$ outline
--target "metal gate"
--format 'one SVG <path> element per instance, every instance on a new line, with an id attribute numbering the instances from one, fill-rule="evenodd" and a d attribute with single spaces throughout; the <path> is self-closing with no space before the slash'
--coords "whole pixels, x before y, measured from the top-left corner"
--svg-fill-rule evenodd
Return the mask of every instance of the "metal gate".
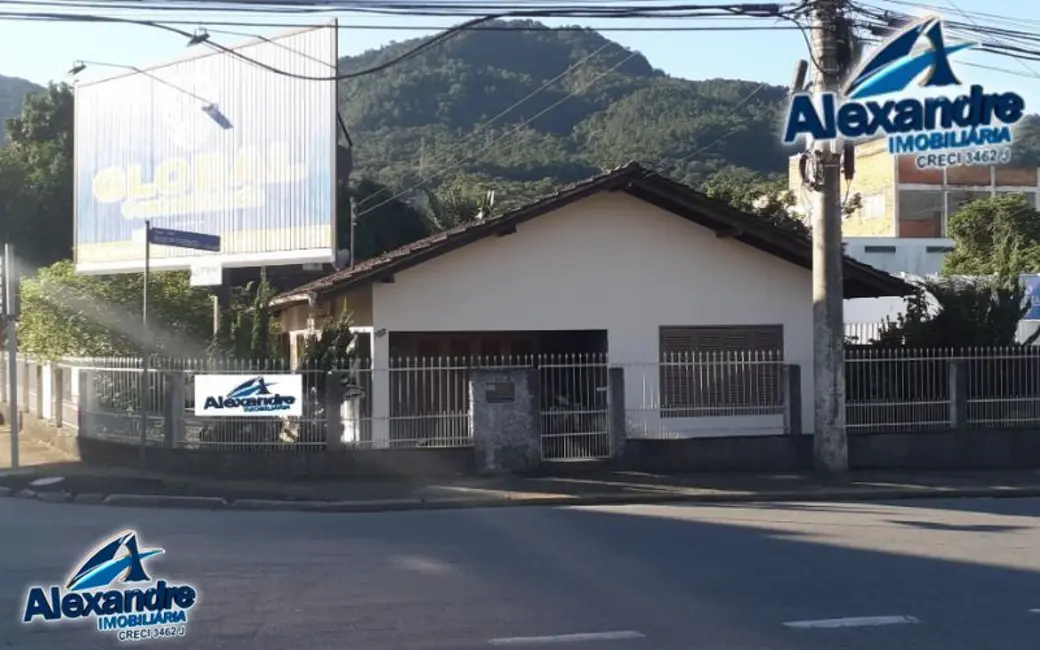
<path id="1" fill-rule="evenodd" d="M 575 355 L 539 364 L 541 395 L 541 444 L 543 461 L 582 461 L 606 459 L 612 456 L 612 442 L 609 425 L 608 392 L 608 366 L 604 355 Z"/>

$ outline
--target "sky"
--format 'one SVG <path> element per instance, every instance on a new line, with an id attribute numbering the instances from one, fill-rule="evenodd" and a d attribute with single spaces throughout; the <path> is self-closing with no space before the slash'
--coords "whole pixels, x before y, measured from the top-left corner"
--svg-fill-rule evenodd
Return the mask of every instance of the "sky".
<path id="1" fill-rule="evenodd" d="M 0 38 L 5 56 L 0 61 L 0 74 L 25 78 L 41 84 L 51 81 L 69 81 L 68 71 L 76 60 L 145 67 L 191 55 L 182 37 L 145 26 L 14 21 L 0 18 Z M 645 55 L 652 65 L 671 75 L 687 79 L 736 78 L 788 85 L 797 60 L 808 56 L 804 35 L 797 31 L 688 32 L 607 32 L 603 35 Z M 323 15 L 324 21 L 336 16 L 341 24 L 340 53 L 351 56 L 392 42 L 431 35 L 461 19 L 366 16 L 339 12 Z M 1029 112 L 1040 112 L 1040 62 L 1030 62 L 970 51 L 956 55 L 959 62 L 1000 68 L 1004 71 L 966 67 L 957 69 L 963 82 L 981 82 L 994 90 L 1015 90 L 1024 96 Z M 951 19 L 1020 29 L 1040 34 L 1040 3 L 1033 0 L 928 0 L 943 15 Z M 548 25 L 579 24 L 594 28 L 654 26 L 765 26 L 777 24 L 770 20 L 717 18 L 674 20 L 543 20 Z M 228 47 L 249 39 L 251 35 L 271 36 L 285 28 L 226 27 L 246 35 L 218 34 L 215 28 L 207 28 L 213 39 Z M 85 79 L 111 76 L 115 70 L 90 65 L 79 77 Z M 880 0 L 859 0 L 864 3 L 904 12 L 914 12 L 904 4 Z M 206 20 L 258 20 L 252 16 L 207 14 Z M 1 11 L 34 11 L 33 6 L 0 2 Z M 284 16 L 270 16 L 269 21 L 317 23 L 317 18 L 297 22 Z M 164 19 L 137 11 L 122 14 L 134 18 Z M 63 11 L 53 5 L 34 9 L 47 12 Z M 191 18 L 163 13 L 167 20 Z M 177 26 L 193 32 L 192 24 Z"/>

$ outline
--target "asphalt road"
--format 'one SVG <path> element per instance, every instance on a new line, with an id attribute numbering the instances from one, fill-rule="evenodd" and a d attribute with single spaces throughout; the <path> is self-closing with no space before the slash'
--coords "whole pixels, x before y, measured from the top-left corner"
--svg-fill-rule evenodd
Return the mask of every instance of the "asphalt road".
<path id="1" fill-rule="evenodd" d="M 0 513 L 0 646 L 29 650 L 87 650 L 124 646 L 88 624 L 21 625 L 27 586 L 61 584 L 91 546 L 128 527 L 138 530 L 143 547 L 163 547 L 166 554 L 144 562 L 153 578 L 194 583 L 202 593 L 183 640 L 130 644 L 222 650 L 343 650 L 513 648 L 652 650 L 680 649 L 731 650 L 1033 650 L 1040 635 L 1040 545 L 1040 499 L 904 502 L 889 504 L 774 504 L 732 506 L 651 506 L 469 510 L 346 515 L 118 509 L 2 499 Z"/>

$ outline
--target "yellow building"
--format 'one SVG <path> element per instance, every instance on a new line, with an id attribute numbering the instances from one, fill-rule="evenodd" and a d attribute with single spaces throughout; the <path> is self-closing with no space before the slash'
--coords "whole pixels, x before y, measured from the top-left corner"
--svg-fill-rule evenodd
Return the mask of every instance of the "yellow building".
<path id="1" fill-rule="evenodd" d="M 848 197 L 860 195 L 860 206 L 843 221 L 843 238 L 943 239 L 947 237 L 947 221 L 962 205 L 975 199 L 1002 193 L 1025 194 L 1033 204 L 1037 205 L 1039 185 L 1037 168 L 987 167 L 958 167 L 936 170 L 921 170 L 916 167 L 914 156 L 894 156 L 888 152 L 886 138 L 860 143 L 856 148 L 855 176 L 850 184 L 843 181 L 843 193 Z M 807 195 L 803 190 L 799 170 L 799 155 L 791 156 L 789 167 L 789 189 L 794 193 L 796 204 L 804 214 L 808 214 Z"/>

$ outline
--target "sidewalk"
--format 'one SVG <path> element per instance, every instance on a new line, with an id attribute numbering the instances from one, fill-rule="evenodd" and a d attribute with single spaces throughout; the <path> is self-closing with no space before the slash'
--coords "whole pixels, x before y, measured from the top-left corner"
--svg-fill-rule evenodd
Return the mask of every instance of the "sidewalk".
<path id="1" fill-rule="evenodd" d="M 30 435 L 23 433 L 19 439 L 19 467 L 35 467 L 76 461 L 74 457 L 51 446 L 34 439 Z M 0 473 L 11 469 L 11 442 L 9 425 L 5 424 L 0 427 Z"/>
<path id="2" fill-rule="evenodd" d="M 838 501 L 925 498 L 1040 496 L 1040 471 L 930 473 L 886 472 L 854 473 L 848 481 L 825 483 L 808 474 L 655 475 L 635 472 L 605 471 L 582 477 L 456 477 L 441 479 L 289 482 L 225 480 L 181 475 L 166 475 L 127 468 L 100 468 L 86 465 L 42 443 L 25 438 L 21 446 L 22 468 L 12 472 L 9 468 L 9 436 L 0 429 L 0 495 L 16 495 L 50 501 L 70 501 L 116 505 L 336 511 L 361 511 L 535 505 L 574 505 L 677 502 Z M 58 481 L 44 481 L 34 484 L 38 479 L 61 477 Z"/>

